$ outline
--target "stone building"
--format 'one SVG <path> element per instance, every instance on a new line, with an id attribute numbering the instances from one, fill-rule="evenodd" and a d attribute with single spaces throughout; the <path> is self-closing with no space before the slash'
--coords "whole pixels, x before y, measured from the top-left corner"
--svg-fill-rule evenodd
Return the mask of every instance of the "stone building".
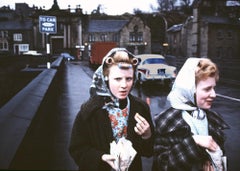
<path id="1" fill-rule="evenodd" d="M 0 53 L 3 53 L 19 55 L 29 50 L 36 50 L 42 52 L 43 54 L 46 53 L 46 47 L 48 43 L 50 46 L 50 54 L 59 53 L 65 51 L 72 53 L 76 53 L 76 47 L 80 47 L 82 44 L 82 22 L 85 16 L 82 12 L 80 5 L 75 8 L 68 8 L 64 10 L 59 9 L 56 0 L 54 0 L 54 4 L 53 4 L 51 9 L 47 10 L 40 8 L 34 7 L 30 7 L 24 3 L 15 3 L 15 10 L 12 10 L 8 7 L 2 7 L 0 10 Z M 40 32 L 40 28 L 39 19 L 40 16 L 52 16 L 56 17 L 56 33 L 44 33 Z"/>
<path id="2" fill-rule="evenodd" d="M 16 10 L 11 10 L 9 6 L 4 6 L 0 8 L 0 54 L 20 54 L 25 51 L 26 51 L 30 48 L 28 43 L 32 41 L 32 21 L 28 18 L 27 17 L 27 13 L 30 14 L 34 10 L 33 8 L 29 8 L 27 4 L 23 3 L 16 3 Z M 27 10 L 22 10 L 25 9 Z"/>
<path id="3" fill-rule="evenodd" d="M 59 53 L 64 51 L 68 51 L 70 53 L 74 54 L 77 48 L 81 46 L 82 46 L 82 22 L 85 15 L 82 13 L 82 9 L 78 6 L 74 9 L 72 9 L 68 8 L 67 10 L 55 9 L 51 8 L 50 10 L 39 10 L 34 13 L 31 17 L 33 22 L 33 38 L 34 36 L 33 47 L 35 49 L 40 49 L 44 51 L 45 48 L 46 50 L 46 44 L 49 43 L 50 45 L 50 53 L 52 54 Z M 55 16 L 57 21 L 57 29 L 56 33 L 40 33 L 39 28 L 40 27 L 39 22 L 39 16 Z"/>
<path id="4" fill-rule="evenodd" d="M 122 18 L 118 19 L 115 17 L 114 19 L 110 18 L 106 19 L 98 19 L 90 18 L 86 27 L 86 29 L 83 33 L 83 41 L 85 45 L 91 46 L 92 43 L 97 42 L 116 42 L 118 47 L 122 47 L 126 48 L 133 53 L 137 54 L 142 53 L 151 53 L 151 33 L 149 27 L 138 17 L 131 17 L 123 19 Z"/>
<path id="5" fill-rule="evenodd" d="M 238 74 L 236 74 L 240 72 L 240 48 L 240 23 L 239 16 L 240 6 L 228 6 L 226 0 L 211 1 L 205 0 L 195 0 L 193 3 L 193 16 L 191 16 L 176 30 L 177 25 L 168 30 L 169 54 L 179 57 L 178 58 L 179 67 L 188 57 L 206 57 L 211 59 L 218 64 L 221 74 L 221 78 L 227 81 L 231 81 L 235 80 L 240 81 Z"/>

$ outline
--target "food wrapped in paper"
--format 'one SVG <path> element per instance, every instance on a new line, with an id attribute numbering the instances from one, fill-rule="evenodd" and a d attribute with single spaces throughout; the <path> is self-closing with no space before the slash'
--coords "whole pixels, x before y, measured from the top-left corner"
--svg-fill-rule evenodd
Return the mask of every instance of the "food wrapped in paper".
<path id="1" fill-rule="evenodd" d="M 128 140 L 123 137 L 119 139 L 118 143 L 117 144 L 114 140 L 110 145 L 110 154 L 115 156 L 116 158 L 115 162 L 114 162 L 116 170 L 119 171 L 127 171 L 132 162 L 134 158 L 137 153 L 133 147 L 131 141 Z"/>

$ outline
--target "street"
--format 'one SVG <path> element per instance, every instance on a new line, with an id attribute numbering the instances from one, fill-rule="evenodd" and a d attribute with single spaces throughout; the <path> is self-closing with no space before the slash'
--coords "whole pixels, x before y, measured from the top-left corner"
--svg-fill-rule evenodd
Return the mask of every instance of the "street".
<path id="1" fill-rule="evenodd" d="M 11 164 L 10 169 L 24 170 L 28 169 L 33 170 L 77 170 L 77 167 L 71 158 L 68 152 L 68 147 L 72 125 L 76 115 L 82 103 L 88 99 L 89 95 L 89 88 L 92 78 L 93 70 L 88 67 L 88 63 L 85 61 L 79 61 L 75 62 L 66 62 L 65 67 L 59 72 L 44 101 L 34 119 L 26 135 Z M 240 89 L 236 87 L 231 87 L 224 85 L 217 87 L 217 94 L 234 98 L 232 99 L 221 96 L 217 97 L 212 109 L 220 113 L 221 113 L 226 122 L 231 126 L 231 129 L 226 131 L 227 140 L 226 143 L 226 152 L 228 159 L 228 163 L 229 171 L 233 171 L 240 170 L 240 164 L 238 161 L 240 158 L 240 150 L 239 146 L 240 138 L 239 134 L 240 126 L 240 107 L 238 99 L 240 99 Z M 150 106 L 152 115 L 153 116 L 170 106 L 165 99 L 169 91 L 168 89 L 164 89 L 161 85 L 152 85 L 152 87 L 136 86 L 131 93 L 144 99 L 150 102 Z M 143 159 L 144 166 L 144 170 L 147 171 L 151 168 L 151 158 L 149 159 Z"/>

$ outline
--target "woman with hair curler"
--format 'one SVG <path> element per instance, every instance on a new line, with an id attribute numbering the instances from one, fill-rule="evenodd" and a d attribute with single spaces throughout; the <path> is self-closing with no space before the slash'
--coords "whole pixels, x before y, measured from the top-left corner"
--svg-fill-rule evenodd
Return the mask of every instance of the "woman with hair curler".
<path id="1" fill-rule="evenodd" d="M 94 91 L 89 100 L 82 105 L 80 110 L 76 117 L 73 127 L 72 132 L 69 150 L 71 155 L 76 163 L 79 167 L 79 170 L 98 171 L 117 170 L 116 166 L 114 163 L 117 159 L 115 155 L 110 154 L 110 143 L 113 141 L 117 143 L 123 137 L 130 141 L 137 153 L 127 171 L 141 171 L 142 167 L 141 156 L 152 156 L 153 150 L 153 132 L 154 128 L 149 107 L 144 101 L 130 94 L 131 89 L 134 86 L 136 70 L 138 63 L 138 59 L 132 54 L 124 48 L 114 48 L 105 56 L 100 67 L 95 72 L 93 78 L 93 85 L 91 86 Z M 127 154 L 127 149 L 124 150 Z"/>

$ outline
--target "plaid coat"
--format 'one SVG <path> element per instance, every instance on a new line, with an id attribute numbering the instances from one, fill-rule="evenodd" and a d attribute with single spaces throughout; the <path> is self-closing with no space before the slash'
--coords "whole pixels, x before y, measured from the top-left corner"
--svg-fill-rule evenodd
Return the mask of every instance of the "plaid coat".
<path id="1" fill-rule="evenodd" d="M 191 170 L 192 164 L 200 164 L 207 159 L 206 153 L 203 148 L 197 145 L 192 137 L 191 129 L 189 125 L 185 121 L 182 117 L 181 110 L 170 108 L 162 113 L 158 115 L 155 119 L 155 136 L 154 153 L 153 170 L 162 171 L 186 171 Z M 218 144 L 224 152 L 224 144 L 225 138 L 224 134 L 222 130 L 228 128 L 228 126 L 217 113 L 207 110 L 206 113 L 207 113 L 208 125 L 209 133 Z"/>

